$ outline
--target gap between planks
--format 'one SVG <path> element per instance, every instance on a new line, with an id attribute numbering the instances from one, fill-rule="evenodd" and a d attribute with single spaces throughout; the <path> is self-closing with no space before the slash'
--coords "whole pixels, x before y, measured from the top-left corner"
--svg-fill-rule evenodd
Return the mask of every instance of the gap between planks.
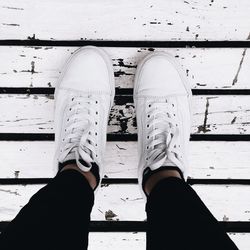
<path id="1" fill-rule="evenodd" d="M 29 94 L 36 95 L 54 95 L 55 89 L 56 88 L 40 87 L 34 87 L 30 88 L 20 87 L 0 87 L 0 94 L 24 94 L 31 95 Z M 250 89 L 192 89 L 192 95 L 250 95 Z M 132 101 L 133 89 L 129 88 L 115 88 L 116 98 L 119 96 L 127 98 L 131 101 Z"/>
<path id="2" fill-rule="evenodd" d="M 109 233 L 111 232 L 115 233 L 130 232 L 138 233 L 146 232 L 147 227 L 146 226 L 146 221 L 141 222 L 137 221 L 90 221 L 90 225 L 89 232 Z M 229 222 L 219 221 L 219 224 L 223 227 L 226 232 L 235 233 L 249 233 L 250 231 L 250 222 Z M 3 231 L 6 226 L 8 226 L 9 222 L 10 221 L 4 221 L 0 222 L 0 232 Z M 49 227 L 49 222 L 48 225 Z"/>
<path id="3" fill-rule="evenodd" d="M 132 48 L 136 47 L 145 48 L 205 48 L 250 48 L 250 41 L 246 40 L 247 41 L 216 41 L 212 40 L 208 41 L 194 41 L 196 40 L 190 41 L 153 41 L 139 40 L 135 41 L 131 40 L 127 41 L 115 40 L 117 41 L 111 40 L 52 40 L 30 39 L 25 40 L 11 39 L 0 40 L 0 46 L 16 46 L 51 47 L 80 47 L 87 46 L 108 47 L 117 48 L 115 47 Z"/>

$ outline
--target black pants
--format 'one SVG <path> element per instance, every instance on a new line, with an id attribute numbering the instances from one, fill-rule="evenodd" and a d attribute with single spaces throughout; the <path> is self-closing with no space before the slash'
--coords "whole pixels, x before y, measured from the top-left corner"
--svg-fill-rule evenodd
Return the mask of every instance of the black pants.
<path id="1" fill-rule="evenodd" d="M 94 194 L 87 181 L 81 174 L 74 170 L 67 170 L 57 175 L 50 183 L 35 194 L 0 236 L 0 249 L 5 250 L 22 249 L 20 250 L 38 249 L 42 249 L 46 250 L 51 249 L 58 250 L 62 249 L 81 250 L 87 249 L 90 214 L 94 201 Z M 175 177 L 171 177 L 163 180 L 156 185 L 149 196 L 146 207 L 148 219 L 147 226 L 147 250 L 162 250 L 171 249 L 190 250 L 197 249 L 202 250 L 206 249 L 213 250 L 231 250 L 237 248 L 227 235 L 220 227 L 218 223 L 191 187 L 183 181 Z"/>

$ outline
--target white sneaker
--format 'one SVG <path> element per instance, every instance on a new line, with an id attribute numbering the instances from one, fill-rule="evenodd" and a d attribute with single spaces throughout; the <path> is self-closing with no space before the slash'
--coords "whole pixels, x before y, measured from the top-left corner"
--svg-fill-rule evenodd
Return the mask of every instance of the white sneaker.
<path id="1" fill-rule="evenodd" d="M 138 134 L 139 166 L 138 168 L 139 184 L 145 199 L 144 183 L 152 174 L 166 167 L 170 169 L 177 169 L 185 180 L 188 174 L 188 162 L 187 157 L 188 153 L 191 122 L 191 90 L 183 71 L 173 56 L 163 52 L 156 52 L 146 56 L 138 66 L 135 79 L 134 94 L 134 99 L 136 111 Z"/>
<path id="2" fill-rule="evenodd" d="M 106 53 L 102 50 L 95 47 L 87 46 L 76 51 L 70 58 L 65 66 L 60 79 L 56 87 L 55 94 L 55 143 L 56 147 L 55 160 L 55 167 L 56 173 L 65 163 L 76 162 L 77 166 L 83 171 L 91 171 L 96 176 L 98 185 L 103 175 L 103 157 L 105 149 L 107 125 L 110 109 L 113 103 L 115 89 L 112 62 Z"/>

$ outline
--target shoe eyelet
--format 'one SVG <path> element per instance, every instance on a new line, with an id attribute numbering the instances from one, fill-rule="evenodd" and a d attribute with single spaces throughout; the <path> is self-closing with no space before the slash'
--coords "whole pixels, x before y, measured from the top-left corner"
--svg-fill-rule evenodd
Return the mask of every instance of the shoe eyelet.
<path id="1" fill-rule="evenodd" d="M 96 137 L 97 136 L 97 132 L 95 132 Z"/>
<path id="2" fill-rule="evenodd" d="M 148 145 L 146 148 L 149 149 Z"/>
<path id="3" fill-rule="evenodd" d="M 147 139 L 149 139 L 149 136 L 147 136 Z"/>
<path id="4" fill-rule="evenodd" d="M 94 102 L 97 104 L 98 104 L 98 101 Z"/>
<path id="5" fill-rule="evenodd" d="M 96 156 L 97 157 L 98 157 L 97 153 Z"/>
<path id="6" fill-rule="evenodd" d="M 96 111 L 96 115 L 98 115 L 98 111 Z"/>
<path id="7" fill-rule="evenodd" d="M 174 107 L 174 104 L 171 105 Z"/>
<path id="8" fill-rule="evenodd" d="M 150 118 L 150 115 L 146 116 L 149 118 Z"/>
<path id="9" fill-rule="evenodd" d="M 74 100 L 74 96 L 71 100 L 73 101 Z"/>
<path id="10" fill-rule="evenodd" d="M 148 106 L 150 109 L 151 105 L 151 104 L 149 104 Z"/>
<path id="11" fill-rule="evenodd" d="M 147 123 L 147 128 L 149 128 L 149 125 Z"/>
<path id="12" fill-rule="evenodd" d="M 96 125 L 99 123 L 95 122 L 95 126 Z"/>

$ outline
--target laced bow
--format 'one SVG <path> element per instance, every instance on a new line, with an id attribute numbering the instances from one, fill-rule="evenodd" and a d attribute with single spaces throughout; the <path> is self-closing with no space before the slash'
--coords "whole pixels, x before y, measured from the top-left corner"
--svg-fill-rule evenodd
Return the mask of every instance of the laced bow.
<path id="1" fill-rule="evenodd" d="M 179 129 L 176 117 L 174 110 L 174 104 L 165 102 L 163 103 L 156 103 L 148 104 L 147 114 L 147 123 L 146 127 L 147 131 L 146 147 L 147 155 L 146 161 L 148 166 L 153 170 L 154 170 L 164 165 L 164 163 L 168 160 L 178 166 L 182 166 L 182 156 L 180 148 L 179 137 Z"/>
<path id="2" fill-rule="evenodd" d="M 95 117 L 98 113 L 95 108 L 99 101 L 94 100 L 91 96 L 85 97 L 79 96 L 77 97 L 72 97 L 71 101 L 67 108 L 68 110 L 66 120 L 66 124 L 64 132 L 64 136 L 62 140 L 61 153 L 59 157 L 59 161 L 63 162 L 66 156 L 70 153 L 75 152 L 76 159 L 78 167 L 80 165 L 83 170 L 87 167 L 82 165 L 79 161 L 79 159 L 84 160 L 88 165 L 91 162 L 96 162 L 98 156 L 96 152 L 96 148 L 97 144 L 96 139 L 97 133 L 95 130 L 95 125 L 97 125 L 97 121 L 95 121 Z"/>

